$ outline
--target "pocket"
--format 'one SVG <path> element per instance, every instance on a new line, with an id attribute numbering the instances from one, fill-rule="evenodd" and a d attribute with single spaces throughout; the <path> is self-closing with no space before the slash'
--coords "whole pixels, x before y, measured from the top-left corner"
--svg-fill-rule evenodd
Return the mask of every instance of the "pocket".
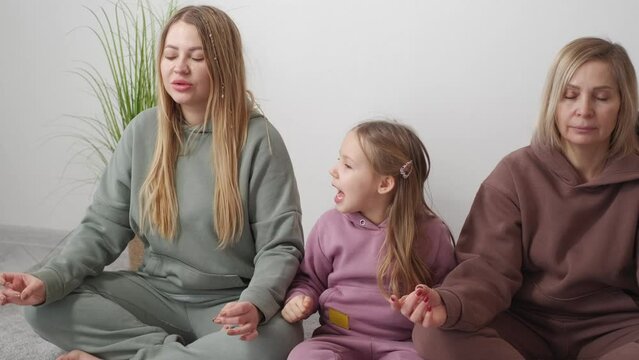
<path id="1" fill-rule="evenodd" d="M 218 274 L 206 273 L 180 261 L 172 258 L 152 253 L 149 253 L 143 266 L 140 271 L 157 278 L 163 278 L 181 288 L 189 290 L 216 290 L 238 288 L 244 288 L 248 285 L 238 275 L 228 274 Z"/>

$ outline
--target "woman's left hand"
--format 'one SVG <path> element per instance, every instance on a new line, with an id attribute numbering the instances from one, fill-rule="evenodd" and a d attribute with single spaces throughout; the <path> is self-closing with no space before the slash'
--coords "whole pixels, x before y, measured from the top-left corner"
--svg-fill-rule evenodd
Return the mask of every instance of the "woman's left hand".
<path id="1" fill-rule="evenodd" d="M 213 320 L 217 324 L 222 324 L 224 329 L 228 335 L 235 336 L 239 335 L 241 340 L 249 341 L 255 338 L 258 336 L 257 327 L 261 318 L 260 312 L 252 303 L 245 301 L 227 303 Z"/>

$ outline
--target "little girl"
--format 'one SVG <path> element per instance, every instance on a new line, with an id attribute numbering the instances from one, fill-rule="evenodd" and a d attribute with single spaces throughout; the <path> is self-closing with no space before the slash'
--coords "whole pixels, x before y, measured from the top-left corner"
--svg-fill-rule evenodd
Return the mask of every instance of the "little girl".
<path id="1" fill-rule="evenodd" d="M 306 255 L 288 292 L 286 305 L 282 311 L 283 318 L 292 324 L 304 319 L 320 308 L 322 326 L 315 330 L 312 338 L 297 345 L 289 355 L 289 359 L 420 359 L 411 342 L 412 322 L 388 306 L 387 297 L 410 293 L 418 283 L 438 284 L 455 265 L 451 236 L 447 227 L 426 204 L 424 197 L 424 185 L 429 173 L 430 160 L 424 145 L 412 130 L 398 123 L 383 121 L 370 121 L 358 125 L 347 134 L 341 146 L 338 162 L 330 171 L 333 186 L 338 190 L 335 197 L 336 209 L 323 214 L 312 230 L 306 243 Z"/>

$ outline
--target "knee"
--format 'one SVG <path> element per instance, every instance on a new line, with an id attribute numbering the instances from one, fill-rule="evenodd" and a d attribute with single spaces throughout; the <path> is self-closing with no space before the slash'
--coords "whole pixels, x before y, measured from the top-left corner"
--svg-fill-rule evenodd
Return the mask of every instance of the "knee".
<path id="1" fill-rule="evenodd" d="M 627 344 L 626 344 L 614 349 L 600 357 L 599 360 L 616 360 L 635 359 L 639 358 L 639 342 L 632 342 Z"/>
<path id="2" fill-rule="evenodd" d="M 49 322 L 46 320 L 49 318 L 48 313 L 48 308 L 45 304 L 44 306 L 26 306 L 24 309 L 24 316 L 26 321 L 37 334 L 43 337 L 43 335 L 49 332 Z"/>
<path id="3" fill-rule="evenodd" d="M 418 325 L 413 328 L 412 338 L 415 348 L 418 354 L 423 358 L 428 358 L 432 357 L 437 359 L 441 358 L 434 356 L 433 351 L 438 348 L 445 347 L 444 343 L 446 339 L 441 339 L 442 335 L 441 330 L 434 328 L 426 328 Z"/>
<path id="4" fill-rule="evenodd" d="M 511 344 L 502 338 L 492 329 L 485 328 L 476 332 L 465 332 L 450 330 L 442 330 L 438 328 L 426 328 L 419 326 L 415 326 L 413 333 L 413 343 L 418 354 L 424 358 L 457 360 L 476 359 L 518 359 L 523 360 L 524 358 Z"/>
<path id="5" fill-rule="evenodd" d="M 464 336 L 454 331 L 447 331 L 436 328 L 427 328 L 418 325 L 414 327 L 412 338 L 416 351 L 422 358 L 427 359 L 464 360 L 471 359 L 493 359 L 493 357 L 475 356 L 479 354 L 467 349 L 472 347 L 472 342 L 465 341 Z"/>
<path id="6" fill-rule="evenodd" d="M 251 347 L 251 355 L 247 358 L 274 359 L 281 359 L 286 358 L 293 348 L 303 340 L 303 331 L 301 322 L 291 324 L 287 322 L 278 314 L 266 323 L 258 328 L 258 338 L 260 341 L 253 341 L 254 346 Z"/>
<path id="7" fill-rule="evenodd" d="M 343 358 L 344 348 L 329 340 L 325 339 L 320 340 L 316 338 L 312 338 L 304 341 L 297 345 L 290 353 L 287 360 L 297 360 L 320 359 L 333 359 L 338 360 Z"/>
<path id="8" fill-rule="evenodd" d="M 26 322 L 30 325 L 34 332 L 44 339 L 61 347 L 64 342 L 60 342 L 67 337 L 70 324 L 70 316 L 60 307 L 61 302 L 38 306 L 26 306 L 24 309 L 24 315 Z"/>
<path id="9" fill-rule="evenodd" d="M 290 360 L 298 360 L 307 359 L 309 354 L 309 349 L 306 348 L 306 342 L 301 342 L 301 343 L 294 347 L 289 354 L 287 359 Z"/>

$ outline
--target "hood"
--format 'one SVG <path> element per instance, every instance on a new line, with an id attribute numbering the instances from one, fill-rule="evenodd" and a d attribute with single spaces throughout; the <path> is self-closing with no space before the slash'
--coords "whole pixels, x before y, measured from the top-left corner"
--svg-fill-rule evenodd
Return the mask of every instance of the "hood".
<path id="1" fill-rule="evenodd" d="M 534 142 L 530 145 L 536 157 L 553 173 L 568 185 L 578 188 L 584 188 L 615 184 L 639 180 L 639 154 L 633 154 L 608 158 L 602 172 L 596 178 L 589 182 L 584 182 L 581 176 L 561 151 L 554 149 L 549 146 Z"/>
<path id="2" fill-rule="evenodd" d="M 382 230 L 386 228 L 387 224 L 388 218 L 378 225 L 375 224 L 358 211 L 354 213 L 349 213 L 343 214 L 353 226 L 370 230 Z"/>

